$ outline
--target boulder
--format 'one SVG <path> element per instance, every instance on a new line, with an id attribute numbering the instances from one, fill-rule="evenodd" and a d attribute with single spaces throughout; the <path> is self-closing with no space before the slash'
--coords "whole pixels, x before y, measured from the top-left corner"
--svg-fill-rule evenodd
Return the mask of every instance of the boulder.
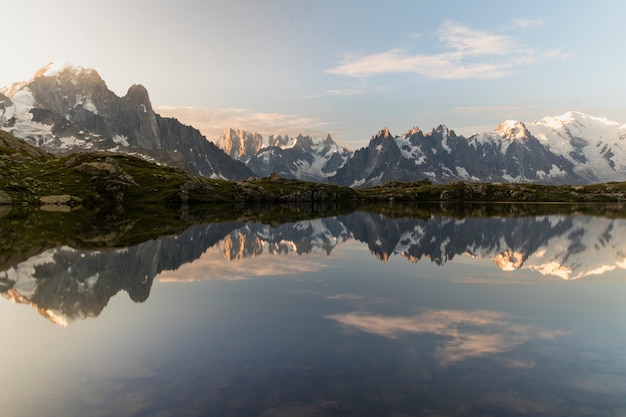
<path id="1" fill-rule="evenodd" d="M 0 191 L 0 205 L 11 205 L 12 203 L 12 201 L 10 197 L 5 191 L 1 190 Z"/>
<path id="2" fill-rule="evenodd" d="M 66 194 L 64 195 L 51 195 L 45 196 L 40 198 L 40 203 L 43 205 L 66 205 L 71 206 L 82 203 L 82 199 L 80 198 Z"/>

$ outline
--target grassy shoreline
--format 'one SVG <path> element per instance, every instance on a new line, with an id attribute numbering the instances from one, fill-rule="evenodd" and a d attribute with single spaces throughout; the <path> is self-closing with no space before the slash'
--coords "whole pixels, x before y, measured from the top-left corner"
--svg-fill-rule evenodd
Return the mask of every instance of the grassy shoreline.
<path id="1" fill-rule="evenodd" d="M 626 201 L 626 183 L 611 183 L 587 185 L 549 185 L 518 183 L 488 183 L 456 182 L 444 184 L 433 184 L 426 180 L 402 183 L 394 181 L 375 187 L 356 189 L 336 185 L 285 179 L 273 174 L 265 178 L 251 178 L 246 181 L 233 181 L 195 177 L 179 169 L 162 166 L 129 155 L 107 152 L 80 153 L 62 157 L 54 156 L 0 131 L 0 204 L 27 205 L 85 206 L 89 208 L 114 210 L 122 206 L 155 206 L 179 210 L 209 204 L 305 203 L 316 204 L 347 204 L 356 205 L 378 202 L 516 202 L 610 203 Z"/>

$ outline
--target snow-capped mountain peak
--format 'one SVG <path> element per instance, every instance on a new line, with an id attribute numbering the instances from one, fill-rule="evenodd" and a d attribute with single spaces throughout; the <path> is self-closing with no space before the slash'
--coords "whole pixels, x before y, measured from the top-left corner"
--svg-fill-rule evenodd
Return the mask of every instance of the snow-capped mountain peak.
<path id="1" fill-rule="evenodd" d="M 592 116 L 581 112 L 575 111 L 570 111 L 558 116 L 548 116 L 541 120 L 553 124 L 555 127 L 559 122 L 562 124 L 571 124 L 588 125 L 594 123 L 607 126 L 619 126 L 619 123 L 614 121 L 608 120 L 607 118 L 603 117 Z"/>
<path id="2" fill-rule="evenodd" d="M 524 123 L 514 120 L 507 120 L 502 123 L 496 128 L 495 132 L 499 134 L 502 138 L 511 140 L 518 139 L 518 140 L 528 138 L 530 134 Z"/>
<path id="3" fill-rule="evenodd" d="M 574 111 L 570 111 L 558 116 L 548 116 L 529 125 L 529 132 L 553 153 L 561 156 L 575 164 L 577 173 L 588 182 L 595 181 L 626 181 L 626 126 L 603 117 L 597 117 Z"/>
<path id="4" fill-rule="evenodd" d="M 78 75 L 82 73 L 90 73 L 96 71 L 92 69 L 86 69 L 82 67 L 72 65 L 63 61 L 51 62 L 36 71 L 32 77 L 29 80 L 16 82 L 8 86 L 0 88 L 0 93 L 8 97 L 13 97 L 17 92 L 37 79 L 41 77 L 51 77 L 56 76 L 66 71 L 72 72 L 73 74 Z"/>
<path id="5" fill-rule="evenodd" d="M 70 63 L 63 61 L 57 62 L 51 62 L 37 71 L 33 78 L 37 78 L 41 76 L 53 76 L 57 75 L 67 69 L 82 69 L 82 67 L 73 67 Z"/>
<path id="6" fill-rule="evenodd" d="M 536 129 L 540 135 L 549 129 L 566 136 L 569 138 L 576 135 L 586 138 L 608 138 L 616 134 L 620 136 L 626 133 L 626 126 L 615 121 L 612 121 L 604 117 L 597 117 L 574 111 L 570 111 L 558 116 L 547 116 L 540 120 L 532 123 L 530 129 L 533 134 Z"/>

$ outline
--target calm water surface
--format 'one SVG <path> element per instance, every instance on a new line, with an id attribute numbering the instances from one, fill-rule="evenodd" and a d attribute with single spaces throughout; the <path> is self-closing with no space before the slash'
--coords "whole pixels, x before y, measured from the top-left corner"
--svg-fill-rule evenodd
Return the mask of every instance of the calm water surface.
<path id="1" fill-rule="evenodd" d="M 2 331 L 0 408 L 2 416 L 564 416 L 626 416 L 626 220 L 586 216 L 551 216 L 459 219 L 435 216 L 428 219 L 394 218 L 358 212 L 351 215 L 270 226 L 257 223 L 227 223 L 197 226 L 177 236 L 162 237 L 136 246 L 108 251 L 90 251 L 66 247 L 47 249 L 0 272 L 0 327 Z"/>

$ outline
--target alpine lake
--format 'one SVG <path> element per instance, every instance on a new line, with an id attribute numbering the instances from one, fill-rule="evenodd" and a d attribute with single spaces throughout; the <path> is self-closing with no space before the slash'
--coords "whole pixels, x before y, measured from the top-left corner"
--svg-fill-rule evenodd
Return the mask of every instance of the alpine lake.
<path id="1" fill-rule="evenodd" d="M 234 216 L 186 216 L 176 228 L 118 213 L 85 220 L 80 210 L 63 213 L 16 207 L 0 210 L 0 342 L 0 413 L 3 417 L 82 416 L 225 416 L 300 417 L 343 416 L 626 416 L 626 209 L 619 205 L 395 205 L 344 210 L 310 210 L 297 217 L 298 208 L 251 212 L 243 211 Z"/>

